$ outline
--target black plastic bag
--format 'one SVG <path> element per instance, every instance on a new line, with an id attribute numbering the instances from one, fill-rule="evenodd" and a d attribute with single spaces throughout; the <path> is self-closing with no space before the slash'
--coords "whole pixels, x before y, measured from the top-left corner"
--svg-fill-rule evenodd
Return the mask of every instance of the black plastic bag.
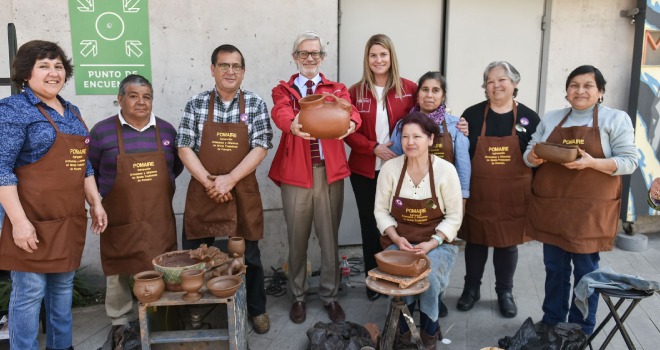
<path id="1" fill-rule="evenodd" d="M 587 337 L 582 331 L 580 325 L 571 323 L 560 323 L 553 327 L 550 327 L 540 322 L 535 325 L 531 318 L 527 318 L 521 327 L 513 337 L 506 336 L 498 341 L 499 347 L 508 350 L 576 350 L 583 348 L 587 341 Z"/>
<path id="2" fill-rule="evenodd" d="M 307 331 L 307 335 L 310 341 L 306 350 L 359 350 L 365 346 L 370 346 L 375 347 L 369 333 L 365 327 L 351 322 L 327 323 L 317 322 L 313 327 Z"/>
<path id="3" fill-rule="evenodd" d="M 99 350 L 142 350 L 139 323 L 136 321 L 132 321 L 128 327 L 124 326 L 118 327 L 113 326 L 109 332 L 107 340 Z"/>

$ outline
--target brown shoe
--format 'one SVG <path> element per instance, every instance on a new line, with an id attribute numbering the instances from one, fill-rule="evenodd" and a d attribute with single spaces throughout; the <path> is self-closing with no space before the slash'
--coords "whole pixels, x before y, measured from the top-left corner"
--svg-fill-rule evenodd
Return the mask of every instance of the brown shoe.
<path id="1" fill-rule="evenodd" d="M 268 332 L 270 328 L 270 323 L 269 318 L 267 312 L 262 314 L 255 317 L 252 317 L 253 327 L 254 331 L 259 334 L 263 334 Z"/>
<path id="2" fill-rule="evenodd" d="M 439 332 L 436 332 L 436 334 L 432 336 L 433 335 L 429 335 L 424 331 L 422 329 L 421 334 L 421 338 L 425 348 L 425 350 L 435 350 L 437 349 L 437 345 Z"/>
<path id="3" fill-rule="evenodd" d="M 300 324 L 304 322 L 306 318 L 306 306 L 305 302 L 297 301 L 299 302 L 294 302 L 291 308 L 290 313 L 290 317 L 291 321 L 297 324 Z"/>
<path id="4" fill-rule="evenodd" d="M 331 321 L 336 323 L 345 321 L 345 315 L 344 311 L 340 305 L 337 301 L 333 301 L 328 304 L 325 304 L 324 306 L 326 310 Z"/>

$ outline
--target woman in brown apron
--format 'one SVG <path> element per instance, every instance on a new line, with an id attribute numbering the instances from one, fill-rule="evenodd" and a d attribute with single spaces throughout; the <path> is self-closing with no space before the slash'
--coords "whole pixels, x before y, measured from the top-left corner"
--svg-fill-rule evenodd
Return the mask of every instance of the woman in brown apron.
<path id="1" fill-rule="evenodd" d="M 422 113 L 413 113 L 402 120 L 402 143 L 404 147 L 405 155 L 386 162 L 383 166 L 378 180 L 374 214 L 381 235 L 381 244 L 384 249 L 397 249 L 427 255 L 431 261 L 431 272 L 428 277 L 430 288 L 420 295 L 403 298 L 412 312 L 417 299 L 420 303 L 421 336 L 426 349 L 436 349 L 438 334 L 439 296 L 447 286 L 449 277 L 458 249 L 452 244 L 462 219 L 462 198 L 459 179 L 455 169 L 450 163 L 428 153 L 435 137 L 439 136 L 439 129 L 433 121 Z M 399 339 L 403 342 L 410 339 L 410 332 L 405 321 L 399 321 Z"/>
<path id="2" fill-rule="evenodd" d="M 38 349 L 37 337 L 41 302 L 45 300 L 46 318 L 46 349 L 69 349 L 72 343 L 72 323 L 71 308 L 74 272 L 79 266 L 84 246 L 87 224 L 85 198 L 89 203 L 92 216 L 92 231 L 98 234 L 106 228 L 107 220 L 87 157 L 88 132 L 76 108 L 58 95 L 66 81 L 72 75 L 72 66 L 61 48 L 54 43 L 43 41 L 31 41 L 20 47 L 13 63 L 14 71 L 12 79 L 22 93 L 0 100 L 0 124 L 4 126 L 0 132 L 0 202 L 6 211 L 0 237 L 0 269 L 11 270 L 12 286 L 9 308 L 9 336 L 11 349 Z"/>
<path id="3" fill-rule="evenodd" d="M 459 177 L 464 203 L 469 196 L 471 169 L 469 150 L 470 144 L 468 138 L 457 129 L 459 118 L 448 113 L 445 106 L 447 88 L 445 79 L 440 72 L 429 71 L 419 78 L 417 93 L 417 104 L 409 113 L 422 112 L 434 121 L 440 127 L 440 136 L 434 139 L 434 143 L 429 152 L 455 165 Z M 401 143 L 401 126 L 399 122 L 393 129 L 391 150 L 398 155 L 404 154 Z M 448 309 L 441 299 L 440 304 L 440 317 L 445 317 L 448 313 Z"/>
<path id="4" fill-rule="evenodd" d="M 570 73 L 566 82 L 566 98 L 572 107 L 548 112 L 534 135 L 526 151 L 525 158 L 528 165 L 539 168 L 535 174 L 526 232 L 529 236 L 544 243 L 544 261 L 546 273 L 543 323 L 552 326 L 561 322 L 579 323 L 586 334 L 591 334 L 595 325 L 598 297 L 595 293 L 589 297 L 589 312 L 584 317 L 571 299 L 571 270 L 575 286 L 584 275 L 598 269 L 599 251 L 611 251 L 617 227 L 621 203 L 621 175 L 631 174 L 637 168 L 637 156 L 631 120 L 625 112 L 601 106 L 606 82 L 600 71 L 592 66 L 580 66 Z M 534 151 L 534 145 L 541 141 L 579 146 L 579 158 L 575 161 L 563 164 L 548 162 L 538 157 Z"/>
<path id="5" fill-rule="evenodd" d="M 500 312 L 504 317 L 511 318 L 517 314 L 517 308 L 512 293 L 514 276 L 518 258 L 517 245 L 524 242 L 524 230 L 528 204 L 531 190 L 532 172 L 524 163 L 522 155 L 540 119 L 535 112 L 514 100 L 520 75 L 512 65 L 503 61 L 495 61 L 486 66 L 483 83 L 488 99 L 467 109 L 463 114 L 469 125 L 470 152 L 472 159 L 470 197 L 467 202 L 465 216 L 458 236 L 467 241 L 465 250 L 466 272 L 464 289 L 456 307 L 462 311 L 469 311 L 480 298 L 480 285 L 488 255 L 489 247 L 494 247 L 493 259 L 496 281 L 495 286 Z"/>

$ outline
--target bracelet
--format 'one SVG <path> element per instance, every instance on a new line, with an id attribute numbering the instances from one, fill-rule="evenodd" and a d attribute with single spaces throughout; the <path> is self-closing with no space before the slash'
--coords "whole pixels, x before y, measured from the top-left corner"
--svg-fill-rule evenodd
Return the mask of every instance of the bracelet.
<path id="1" fill-rule="evenodd" d="M 443 240 L 438 236 L 434 234 L 434 235 L 430 236 L 438 242 L 438 247 L 443 244 Z"/>

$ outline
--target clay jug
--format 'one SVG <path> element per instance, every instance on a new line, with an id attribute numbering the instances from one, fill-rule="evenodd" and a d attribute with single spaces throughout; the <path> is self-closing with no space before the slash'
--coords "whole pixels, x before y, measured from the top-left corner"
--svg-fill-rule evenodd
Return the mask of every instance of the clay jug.
<path id="1" fill-rule="evenodd" d="M 181 285 L 182 289 L 187 292 L 182 296 L 182 300 L 189 301 L 196 301 L 201 299 L 202 295 L 199 291 L 203 285 L 204 270 L 200 269 L 193 269 L 187 270 L 181 272 L 180 276 L 181 280 Z"/>
<path id="2" fill-rule="evenodd" d="M 328 139 L 337 138 L 345 134 L 348 130 L 350 126 L 350 113 L 352 108 L 350 102 L 331 94 L 326 94 L 320 95 L 316 94 L 307 96 L 299 100 L 300 108 L 301 108 L 298 121 L 302 126 L 302 131 L 310 134 L 311 137 L 323 139 Z"/>
<path id="3" fill-rule="evenodd" d="M 230 257 L 233 258 L 240 257 L 244 256 L 245 250 L 245 242 L 243 238 L 241 237 L 230 237 L 228 240 L 227 245 L 227 249 Z"/>
<path id="4" fill-rule="evenodd" d="M 165 288 L 164 282 L 162 278 L 162 273 L 155 271 L 144 271 L 134 275 L 134 282 L 133 291 L 139 302 L 144 303 L 154 302 L 160 298 Z"/>

